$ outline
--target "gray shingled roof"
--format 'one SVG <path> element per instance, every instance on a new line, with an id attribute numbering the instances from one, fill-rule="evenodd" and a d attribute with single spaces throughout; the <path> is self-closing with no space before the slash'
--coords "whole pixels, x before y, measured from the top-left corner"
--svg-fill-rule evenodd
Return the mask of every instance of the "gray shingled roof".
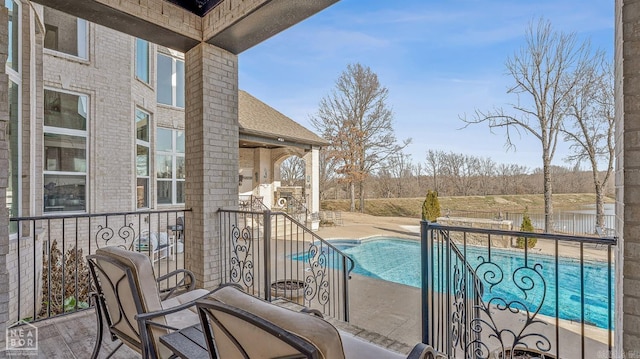
<path id="1" fill-rule="evenodd" d="M 287 141 L 308 145 L 326 146 L 330 143 L 314 133 L 271 107 L 244 91 L 240 90 L 238 107 L 239 109 L 239 119 L 240 133 L 273 139 L 282 138 Z"/>

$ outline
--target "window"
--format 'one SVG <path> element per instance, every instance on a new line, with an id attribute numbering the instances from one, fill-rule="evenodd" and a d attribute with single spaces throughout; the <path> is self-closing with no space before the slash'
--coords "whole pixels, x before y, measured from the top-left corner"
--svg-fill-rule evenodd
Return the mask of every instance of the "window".
<path id="1" fill-rule="evenodd" d="M 7 7 L 9 16 L 8 21 L 8 56 L 6 66 L 10 69 L 17 72 L 19 71 L 19 60 L 20 18 L 20 4 L 14 0 L 5 0 L 5 7 Z"/>
<path id="2" fill-rule="evenodd" d="M 21 204 L 22 194 L 21 161 L 22 157 L 21 148 L 22 144 L 21 135 L 21 69 L 20 65 L 21 51 L 20 34 L 21 36 L 20 17 L 21 11 L 20 2 L 13 0 L 5 0 L 4 5 L 8 10 L 8 55 L 5 67 L 5 71 L 8 76 L 8 89 L 7 93 L 9 116 L 5 131 L 8 144 L 8 167 L 6 195 L 6 207 L 8 211 L 9 217 L 17 217 L 21 215 Z M 13 234 L 17 233 L 17 222 L 10 222 L 9 229 L 9 233 Z"/>
<path id="3" fill-rule="evenodd" d="M 185 201 L 184 191 L 185 175 L 185 140 L 184 131 L 158 128 L 156 140 L 156 167 L 157 189 L 157 204 L 183 204 Z"/>
<path id="4" fill-rule="evenodd" d="M 88 41 L 87 36 L 87 21 L 50 8 L 45 7 L 44 12 L 45 32 L 44 47 L 48 49 L 64 53 L 85 59 L 88 59 L 87 45 Z"/>
<path id="5" fill-rule="evenodd" d="M 185 96 L 185 74 L 184 61 L 179 60 L 162 54 L 158 54 L 157 59 L 157 80 L 156 84 L 157 88 L 157 99 L 158 103 L 184 108 Z"/>
<path id="6" fill-rule="evenodd" d="M 150 151 L 149 126 L 150 128 L 149 114 L 139 109 L 136 109 L 135 114 L 136 138 L 136 208 L 149 208 L 149 184 L 150 172 L 149 165 Z"/>
<path id="7" fill-rule="evenodd" d="M 44 212 L 69 212 L 86 211 L 87 163 L 87 144 L 88 100 L 87 96 L 45 89 L 44 94 L 44 199 Z"/>
<path id="8" fill-rule="evenodd" d="M 144 40 L 136 38 L 135 47 L 135 74 L 138 79 L 148 84 L 149 82 L 149 43 Z"/>

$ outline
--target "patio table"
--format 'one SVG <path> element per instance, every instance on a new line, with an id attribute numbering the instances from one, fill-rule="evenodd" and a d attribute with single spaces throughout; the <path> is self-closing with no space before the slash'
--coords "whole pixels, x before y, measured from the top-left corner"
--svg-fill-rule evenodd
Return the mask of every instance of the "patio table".
<path id="1" fill-rule="evenodd" d="M 160 342 L 167 346 L 177 357 L 185 359 L 206 359 L 210 358 L 203 332 L 200 324 L 197 324 L 183 329 L 160 337 Z"/>

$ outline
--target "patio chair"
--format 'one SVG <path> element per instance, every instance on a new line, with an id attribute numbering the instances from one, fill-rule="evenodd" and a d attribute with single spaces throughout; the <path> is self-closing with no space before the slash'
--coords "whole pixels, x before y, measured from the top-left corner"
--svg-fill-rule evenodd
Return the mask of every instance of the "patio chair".
<path id="1" fill-rule="evenodd" d="M 199 323 L 195 300 L 211 292 L 201 289 L 193 289 L 195 283 L 193 274 L 185 270 L 177 270 L 155 279 L 152 263 L 147 255 L 115 246 L 98 249 L 95 254 L 87 257 L 94 289 L 92 295 L 97 317 L 97 339 L 93 351 L 92 358 L 97 358 L 101 348 L 103 332 L 105 325 L 114 341 L 118 339 L 122 342 L 111 352 L 109 357 L 124 344 L 141 354 L 143 358 L 167 358 L 171 356 L 171 351 L 159 342 L 159 337 L 172 331 Z M 173 280 L 176 284 L 164 293 L 159 292 L 158 282 Z"/>
<path id="2" fill-rule="evenodd" d="M 253 359 L 272 358 L 345 359 L 386 358 L 384 359 L 405 358 L 405 356 L 368 342 L 364 341 L 338 329 L 322 318 L 320 313 L 314 310 L 298 312 L 277 306 L 247 294 L 235 287 L 222 287 L 212 292 L 210 296 L 197 301 L 198 312 L 211 358 L 249 358 Z M 407 358 L 415 359 L 440 357 L 432 348 L 419 342 L 413 349 Z"/>

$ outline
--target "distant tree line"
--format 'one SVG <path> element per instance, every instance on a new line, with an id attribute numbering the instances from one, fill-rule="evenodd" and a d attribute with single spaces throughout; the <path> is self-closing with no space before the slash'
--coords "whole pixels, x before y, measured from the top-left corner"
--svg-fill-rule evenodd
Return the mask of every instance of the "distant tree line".
<path id="1" fill-rule="evenodd" d="M 389 159 L 381 169 L 369 176 L 364 183 L 368 198 L 393 198 L 424 197 L 428 189 L 436 191 L 439 196 L 502 195 L 515 194 L 543 194 L 543 172 L 541 168 L 530 169 L 529 167 L 516 164 L 498 164 L 490 158 L 451 152 L 429 150 L 425 162 L 414 163 L 410 155 L 399 154 Z M 550 166 L 555 193 L 593 193 L 593 184 L 591 171 L 576 167 Z M 336 172 L 332 173 L 325 160 L 320 162 L 323 167 L 320 184 L 321 199 L 349 199 L 348 189 Z M 614 192 L 613 183 L 608 183 L 605 193 L 612 196 Z"/>

